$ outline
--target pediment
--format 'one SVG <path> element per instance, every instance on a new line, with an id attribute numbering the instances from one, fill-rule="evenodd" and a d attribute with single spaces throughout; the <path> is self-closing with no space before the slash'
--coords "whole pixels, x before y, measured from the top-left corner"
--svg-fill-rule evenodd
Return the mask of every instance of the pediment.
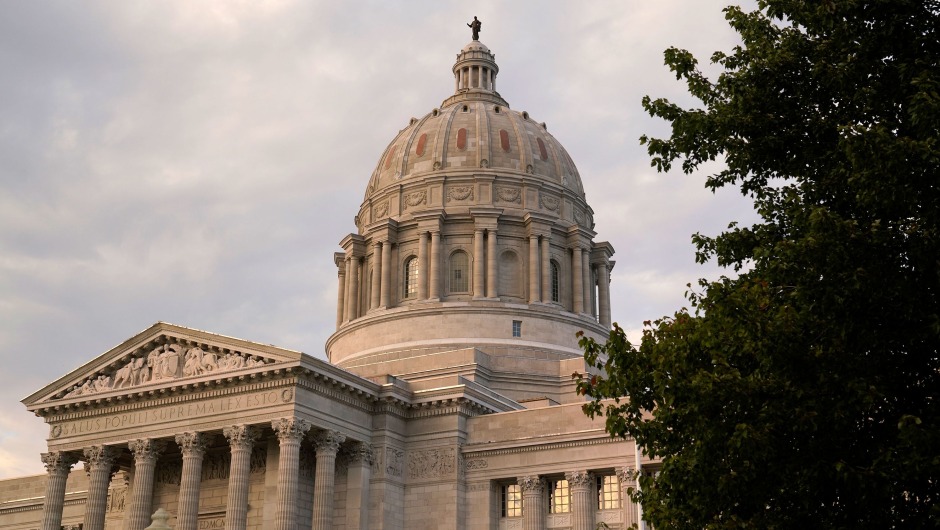
<path id="1" fill-rule="evenodd" d="M 63 403 L 148 390 L 225 373 L 235 375 L 266 369 L 278 364 L 299 361 L 302 353 L 161 322 L 150 327 L 24 399 L 23 403 L 29 408 L 42 404 Z"/>

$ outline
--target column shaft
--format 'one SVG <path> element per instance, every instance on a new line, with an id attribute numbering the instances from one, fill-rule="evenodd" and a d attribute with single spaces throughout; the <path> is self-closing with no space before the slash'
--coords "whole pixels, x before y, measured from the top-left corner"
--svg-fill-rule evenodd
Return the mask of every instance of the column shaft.
<path id="1" fill-rule="evenodd" d="M 254 442 L 258 439 L 259 433 L 254 427 L 243 425 L 237 425 L 223 429 L 223 433 L 230 443 L 231 451 L 231 458 L 226 509 L 225 530 L 246 530 L 247 524 L 250 464 L 250 458 Z"/>
<path id="2" fill-rule="evenodd" d="M 589 250 L 582 251 L 582 285 L 584 293 L 584 298 L 583 302 L 585 306 L 585 313 L 593 315 L 595 314 L 592 295 L 593 291 L 593 284 L 591 281 L 591 270 L 589 260 Z"/>
<path id="3" fill-rule="evenodd" d="M 279 439 L 280 454 L 278 467 L 277 490 L 277 502 L 275 516 L 275 530 L 296 530 L 296 519 L 299 473 L 299 452 L 301 439 L 311 426 L 304 420 L 296 418 L 282 418 L 272 421 L 272 426 Z"/>
<path id="4" fill-rule="evenodd" d="M 348 274 L 350 281 L 349 297 L 346 304 L 349 306 L 348 319 L 350 321 L 354 320 L 359 317 L 359 303 L 360 263 L 358 257 L 353 256 L 350 263 L 351 269 Z"/>
<path id="5" fill-rule="evenodd" d="M 382 265 L 383 245 L 379 242 L 374 242 L 373 247 L 372 267 L 371 284 L 370 309 L 375 309 L 379 307 L 380 303 L 381 285 Z"/>
<path id="6" fill-rule="evenodd" d="M 430 266 L 430 291 L 429 298 L 432 300 L 440 300 L 440 286 L 441 282 L 440 277 L 440 238 L 441 236 L 439 231 L 433 231 L 431 235 Z"/>
<path id="7" fill-rule="evenodd" d="M 539 290 L 539 269 L 538 236 L 529 236 L 529 303 L 537 303 L 540 301 Z"/>
<path id="8" fill-rule="evenodd" d="M 346 437 L 341 433 L 333 431 L 320 431 L 314 439 L 316 447 L 316 467 L 314 483 L 313 506 L 313 530 L 333 530 L 333 508 L 335 476 L 335 464 L 337 451 Z"/>
<path id="9" fill-rule="evenodd" d="M 103 446 L 93 446 L 84 450 L 87 469 L 89 476 L 88 491 L 86 503 L 83 530 L 103 530 L 104 526 L 106 511 L 108 490 L 115 453 L 111 447 Z"/>
<path id="10" fill-rule="evenodd" d="M 63 452 L 51 452 L 40 455 L 47 471 L 47 481 L 40 530 L 60 530 L 63 510 L 66 485 L 71 468 L 77 461 L 76 456 Z"/>
<path id="11" fill-rule="evenodd" d="M 598 294 L 599 318 L 601 325 L 607 328 L 611 326 L 610 304 L 609 285 L 610 281 L 607 263 L 602 263 L 598 265 Z"/>
<path id="12" fill-rule="evenodd" d="M 128 446 L 134 456 L 134 471 L 133 486 L 127 514 L 126 530 L 145 530 L 152 520 L 151 516 L 153 501 L 154 475 L 158 457 L 165 447 L 165 442 L 149 439 L 140 439 L 129 442 Z"/>
<path id="13" fill-rule="evenodd" d="M 344 296 L 344 322 L 348 322 L 350 319 L 351 301 L 350 296 L 351 290 L 352 262 L 352 258 L 348 255 L 345 260 L 345 284 L 343 296 Z"/>
<path id="14" fill-rule="evenodd" d="M 482 298 L 485 296 L 484 285 L 484 241 L 482 228 L 474 230 L 474 246 L 473 269 L 473 298 Z"/>
<path id="15" fill-rule="evenodd" d="M 571 494 L 572 514 L 572 523 L 571 530 L 595 530 L 594 521 L 595 508 L 591 496 L 592 491 L 591 484 L 593 477 L 585 471 L 578 471 L 565 474 L 569 484 Z"/>
<path id="16" fill-rule="evenodd" d="M 487 298 L 498 298 L 498 267 L 497 244 L 497 232 L 494 228 L 487 231 L 487 275 L 486 279 L 487 293 Z"/>
<path id="17" fill-rule="evenodd" d="M 371 471 L 374 460 L 374 453 L 371 445 L 360 442 L 348 452 L 349 460 L 347 472 L 346 511 L 346 529 L 351 530 L 369 530 L 369 496 Z"/>
<path id="18" fill-rule="evenodd" d="M 346 283 L 345 272 L 345 267 L 340 267 L 338 274 L 338 292 L 337 303 L 336 326 L 337 330 L 341 326 L 344 320 L 344 307 Z"/>
<path id="19" fill-rule="evenodd" d="M 550 235 L 543 235 L 541 243 L 541 277 L 542 293 L 541 298 L 543 302 L 549 303 L 553 301 L 552 294 L 552 280 L 550 270 Z"/>
<path id="20" fill-rule="evenodd" d="M 393 287 L 391 279 L 391 261 L 392 255 L 390 242 L 386 241 L 382 243 L 383 250 L 382 255 L 382 265 L 381 290 L 380 307 L 387 308 L 391 305 L 390 298 L 391 288 Z"/>
<path id="21" fill-rule="evenodd" d="M 427 232 L 421 232 L 419 237 L 418 252 L 418 263 L 417 296 L 418 300 L 426 300 L 428 297 L 428 248 L 429 236 Z"/>
<path id="22" fill-rule="evenodd" d="M 639 519 L 639 510 L 637 504 L 630 498 L 629 494 L 631 490 L 636 490 L 637 486 L 637 476 L 635 470 L 631 468 L 625 467 L 617 470 L 617 474 L 621 487 L 621 500 L 623 508 L 625 527 L 628 527 L 632 524 L 636 524 L 641 527 Z"/>
<path id="23" fill-rule="evenodd" d="M 519 479 L 519 483 L 521 487 L 523 499 L 523 530 L 545 530 L 545 525 L 546 519 L 544 507 L 544 491 L 545 485 L 544 480 L 537 476 L 527 476 Z"/>
<path id="24" fill-rule="evenodd" d="M 572 260 L 573 300 L 573 307 L 572 309 L 575 314 L 580 314 L 584 312 L 584 297 L 582 263 L 582 250 L 579 245 L 572 248 Z"/>
<path id="25" fill-rule="evenodd" d="M 180 446 L 183 460 L 178 504 L 177 525 L 177 530 L 197 530 L 202 466 L 205 449 L 205 443 L 204 436 L 197 432 L 187 432 L 176 435 L 176 443 Z"/>

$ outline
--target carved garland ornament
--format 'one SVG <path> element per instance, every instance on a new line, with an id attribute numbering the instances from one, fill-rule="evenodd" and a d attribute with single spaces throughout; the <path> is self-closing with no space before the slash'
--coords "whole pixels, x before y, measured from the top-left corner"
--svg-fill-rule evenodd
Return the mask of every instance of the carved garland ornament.
<path id="1" fill-rule="evenodd" d="M 404 195 L 404 200 L 406 208 L 409 207 L 413 207 L 417 206 L 421 204 L 426 204 L 427 200 L 427 191 L 419 191 Z"/>
<path id="2" fill-rule="evenodd" d="M 374 207 L 374 213 L 373 218 L 378 219 L 386 216 L 388 212 L 389 206 L 389 201 L 384 202 L 380 203 Z"/>
<path id="3" fill-rule="evenodd" d="M 521 203 L 521 193 L 519 189 L 506 187 L 497 187 L 497 195 L 500 200 L 505 202 L 516 203 Z"/>
<path id="4" fill-rule="evenodd" d="M 449 189 L 448 194 L 448 203 L 452 200 L 461 201 L 469 199 L 473 199 L 473 186 L 454 186 Z"/>
<path id="5" fill-rule="evenodd" d="M 119 389 L 132 387 L 157 381 L 199 376 L 206 374 L 262 366 L 267 363 L 263 358 L 239 352 L 231 352 L 221 355 L 203 349 L 197 346 L 189 348 L 184 354 L 178 344 L 164 344 L 153 348 L 148 354 L 131 358 L 113 373 L 113 377 L 107 374 L 99 374 L 86 378 L 83 382 L 72 387 L 63 397 L 67 398 L 94 394 Z"/>
<path id="6" fill-rule="evenodd" d="M 557 211 L 559 206 L 559 200 L 553 197 L 542 195 L 540 195 L 540 203 L 542 207 L 548 210 L 553 211 Z"/>

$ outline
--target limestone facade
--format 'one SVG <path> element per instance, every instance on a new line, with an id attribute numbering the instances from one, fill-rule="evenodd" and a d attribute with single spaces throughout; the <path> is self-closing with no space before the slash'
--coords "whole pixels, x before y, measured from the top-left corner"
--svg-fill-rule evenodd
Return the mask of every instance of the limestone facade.
<path id="1" fill-rule="evenodd" d="M 638 521 L 638 510 L 626 496 L 644 462 L 632 441 L 608 438 L 602 423 L 583 416 L 570 374 L 586 371 L 574 334 L 580 330 L 601 340 L 610 326 L 609 278 L 614 250 L 607 242 L 594 242 L 593 220 L 576 167 L 560 143 L 526 113 L 514 111 L 495 89 L 498 70 L 493 53 L 477 40 L 462 49 L 454 66 L 455 93 L 421 119 L 414 119 L 389 143 L 368 183 L 354 232 L 343 238 L 334 259 L 338 276 L 336 328 L 325 347 L 329 362 L 298 352 L 159 322 L 26 398 L 23 404 L 49 425 L 44 476 L 0 481 L 0 529 L 144 530 L 158 508 L 165 510 L 171 528 L 246 530 L 342 529 L 587 530 L 601 522 L 621 530 Z"/>

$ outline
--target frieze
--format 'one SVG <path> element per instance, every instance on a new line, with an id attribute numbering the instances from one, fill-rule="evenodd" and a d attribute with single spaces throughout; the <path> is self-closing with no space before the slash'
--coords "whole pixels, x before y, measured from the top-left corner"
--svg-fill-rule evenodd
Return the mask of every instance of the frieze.
<path id="1" fill-rule="evenodd" d="M 403 472 L 404 452 L 392 447 L 387 447 L 374 452 L 373 471 L 377 476 L 383 474 L 394 477 L 401 477 Z"/>
<path id="2" fill-rule="evenodd" d="M 409 478 L 413 479 L 434 478 L 451 476 L 455 473 L 457 464 L 456 459 L 456 452 L 454 448 L 445 448 L 441 449 L 432 449 L 410 452 L 408 465 L 409 471 Z"/>
<path id="3" fill-rule="evenodd" d="M 521 194 L 520 190 L 516 188 L 504 187 L 497 187 L 497 195 L 500 200 L 504 202 L 517 203 L 521 204 Z"/>
<path id="4" fill-rule="evenodd" d="M 219 452 L 207 453 L 203 460 L 201 472 L 201 481 L 218 480 L 228 480 L 230 472 L 231 455 L 229 450 Z"/>
<path id="5" fill-rule="evenodd" d="M 180 485 L 182 473 L 182 460 L 174 460 L 166 462 L 161 461 L 160 465 L 156 467 L 154 474 L 154 479 L 156 483 L 171 485 Z"/>
<path id="6" fill-rule="evenodd" d="M 53 424 L 50 429 L 51 439 L 81 435 L 109 430 L 133 428 L 156 423 L 207 416 L 276 404 L 290 401 L 292 394 L 288 396 L 278 389 L 265 392 L 230 396 L 201 401 L 128 412 Z"/>
<path id="7" fill-rule="evenodd" d="M 69 389 L 61 398 L 67 398 L 92 395 L 109 391 L 128 388 L 161 381 L 200 376 L 205 374 L 231 371 L 246 368 L 262 366 L 270 362 L 259 356 L 235 352 L 228 352 L 222 355 L 206 350 L 199 346 L 191 347 L 184 352 L 182 347 L 178 344 L 167 343 L 156 346 L 147 353 L 129 359 L 112 373 L 100 373 L 89 377 Z"/>
<path id="8" fill-rule="evenodd" d="M 466 470 L 472 470 L 485 469 L 489 466 L 487 460 L 483 459 L 470 459 L 472 460 L 467 460 L 466 465 Z"/>
<path id="9" fill-rule="evenodd" d="M 452 186 L 448 191 L 447 198 L 448 202 L 454 201 L 473 200 L 473 186 Z"/>

